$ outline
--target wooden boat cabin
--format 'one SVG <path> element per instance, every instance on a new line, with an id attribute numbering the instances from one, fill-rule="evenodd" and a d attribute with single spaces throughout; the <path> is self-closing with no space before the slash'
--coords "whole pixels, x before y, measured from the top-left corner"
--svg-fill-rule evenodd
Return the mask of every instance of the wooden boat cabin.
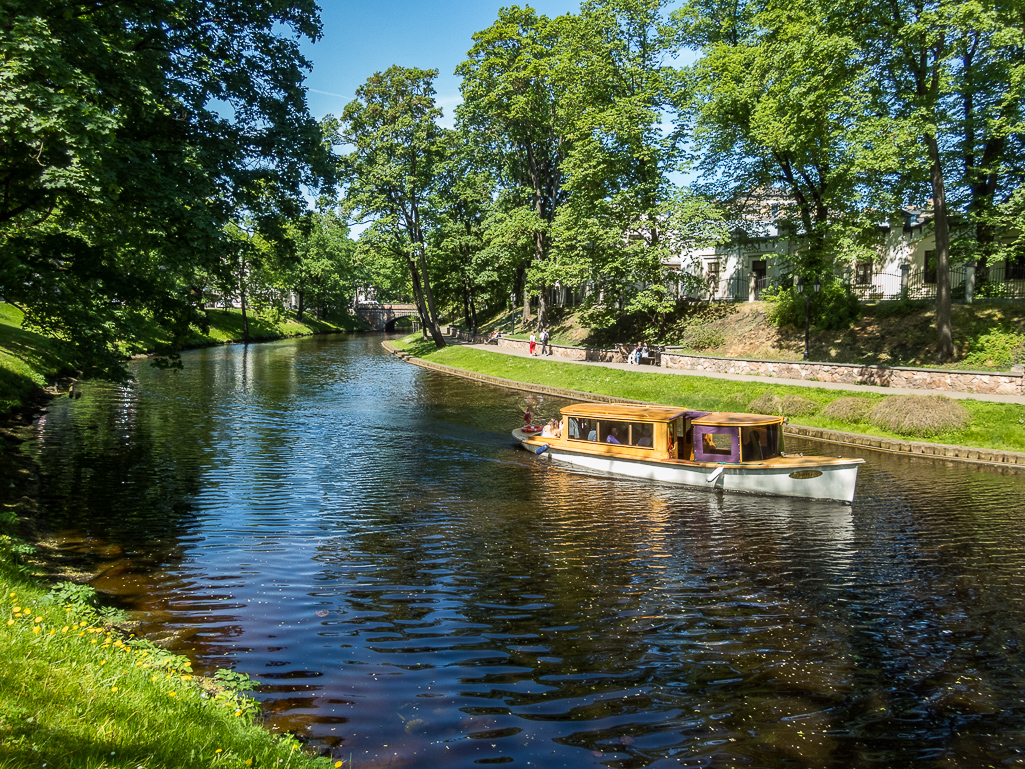
<path id="1" fill-rule="evenodd" d="M 697 411 L 670 407 L 621 404 L 581 404 L 562 408 L 562 438 L 569 445 L 587 452 L 654 460 L 683 460 L 696 462 L 721 463 L 761 462 L 781 455 L 783 451 L 783 425 L 786 418 L 779 416 Z"/>

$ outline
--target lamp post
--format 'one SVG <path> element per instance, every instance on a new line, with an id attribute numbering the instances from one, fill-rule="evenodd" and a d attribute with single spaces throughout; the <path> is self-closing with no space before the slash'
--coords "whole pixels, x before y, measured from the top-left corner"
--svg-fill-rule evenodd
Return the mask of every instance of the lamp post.
<path id="1" fill-rule="evenodd" d="M 510 310 L 511 334 L 515 332 L 515 300 L 516 296 L 514 291 L 509 294 L 510 304 Z"/>
<path id="2" fill-rule="evenodd" d="M 810 325 L 809 298 L 809 294 L 804 292 L 804 277 L 798 277 L 797 286 L 798 292 L 804 294 L 805 302 L 805 335 L 803 360 L 807 361 L 809 357 Z M 821 286 L 820 277 L 816 276 L 813 286 L 814 293 L 819 293 Z"/>

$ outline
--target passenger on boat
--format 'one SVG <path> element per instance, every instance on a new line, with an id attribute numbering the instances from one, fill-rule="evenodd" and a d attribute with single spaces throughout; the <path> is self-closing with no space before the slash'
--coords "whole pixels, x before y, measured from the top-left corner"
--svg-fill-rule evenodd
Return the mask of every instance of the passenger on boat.
<path id="1" fill-rule="evenodd" d="M 652 447 L 652 429 L 650 425 L 644 425 L 641 429 L 641 436 L 638 440 L 636 445 L 640 447 Z"/>
<path id="2" fill-rule="evenodd" d="M 607 443 L 616 444 L 620 444 L 621 442 L 618 438 L 618 433 L 619 431 L 617 427 L 614 426 L 610 428 L 609 433 L 606 440 Z"/>
<path id="3" fill-rule="evenodd" d="M 561 438 L 561 423 L 559 420 L 552 418 L 544 427 L 541 434 L 542 437 L 557 438 Z"/>

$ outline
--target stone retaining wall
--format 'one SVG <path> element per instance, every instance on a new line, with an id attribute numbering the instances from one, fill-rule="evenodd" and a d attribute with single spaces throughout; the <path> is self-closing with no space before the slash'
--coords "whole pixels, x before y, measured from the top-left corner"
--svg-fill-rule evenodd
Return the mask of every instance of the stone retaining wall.
<path id="1" fill-rule="evenodd" d="M 800 361 L 743 360 L 702 356 L 667 351 L 662 354 L 662 367 L 718 373 L 759 375 L 770 377 L 926 390 L 941 392 L 959 392 L 984 394 L 1025 395 L 1025 377 L 1020 373 L 999 373 L 877 366 L 854 364 L 836 364 Z"/>

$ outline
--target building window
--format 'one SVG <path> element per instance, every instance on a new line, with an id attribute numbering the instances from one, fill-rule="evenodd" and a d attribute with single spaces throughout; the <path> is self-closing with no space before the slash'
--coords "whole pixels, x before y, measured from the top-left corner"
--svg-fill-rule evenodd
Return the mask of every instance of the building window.
<path id="1" fill-rule="evenodd" d="M 873 262 L 870 260 L 855 263 L 855 283 L 858 285 L 868 285 L 872 283 L 873 275 Z"/>
<path id="2" fill-rule="evenodd" d="M 935 250 L 926 250 L 925 254 L 923 276 L 923 282 L 926 284 L 937 284 L 937 263 Z"/>
<path id="3" fill-rule="evenodd" d="M 710 292 L 714 293 L 717 292 L 719 284 L 720 262 L 718 261 L 710 261 L 707 266 L 707 270 L 705 278 L 707 284 Z"/>

